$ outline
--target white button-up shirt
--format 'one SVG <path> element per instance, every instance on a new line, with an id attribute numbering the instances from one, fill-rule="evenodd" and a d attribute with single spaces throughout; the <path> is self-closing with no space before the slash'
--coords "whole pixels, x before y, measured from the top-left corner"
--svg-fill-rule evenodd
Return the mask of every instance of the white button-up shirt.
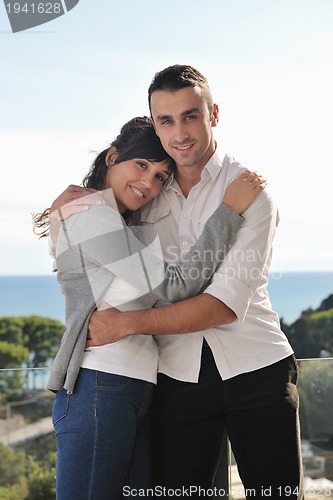
<path id="1" fill-rule="evenodd" d="M 267 290 L 267 278 L 271 257 L 273 240 L 278 220 L 278 212 L 274 202 L 266 188 L 243 214 L 245 220 L 238 234 L 236 242 L 215 274 L 211 283 L 205 291 L 223 302 L 235 312 L 237 320 L 231 324 L 188 334 L 156 336 L 159 352 L 159 371 L 175 379 L 191 382 L 198 382 L 202 344 L 204 337 L 211 348 L 222 379 L 226 379 L 270 365 L 292 354 L 293 351 L 285 335 L 281 330 L 277 314 L 272 310 Z M 143 209 L 141 216 L 141 222 L 152 227 L 158 232 L 162 245 L 165 260 L 173 263 L 178 261 L 181 253 L 186 251 L 198 238 L 206 221 L 221 202 L 226 188 L 231 181 L 245 169 L 241 164 L 227 155 L 221 160 L 217 150 L 203 169 L 200 182 L 192 188 L 187 198 L 184 197 L 177 182 L 173 180 L 151 204 Z"/>

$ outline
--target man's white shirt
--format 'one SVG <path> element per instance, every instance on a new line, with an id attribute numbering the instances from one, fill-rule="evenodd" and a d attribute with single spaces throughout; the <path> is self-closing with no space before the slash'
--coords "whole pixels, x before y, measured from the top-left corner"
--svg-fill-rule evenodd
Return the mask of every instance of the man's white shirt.
<path id="1" fill-rule="evenodd" d="M 175 379 L 191 382 L 197 382 L 199 377 L 202 343 L 204 337 L 212 350 L 221 378 L 226 379 L 270 365 L 292 354 L 293 351 L 285 335 L 280 328 L 278 315 L 272 309 L 267 290 L 267 278 L 272 252 L 272 244 L 278 222 L 278 211 L 275 204 L 266 188 L 243 214 L 245 220 L 237 236 L 237 240 L 215 274 L 211 283 L 204 292 L 210 294 L 223 302 L 235 312 L 237 320 L 231 324 L 193 333 L 174 335 L 155 335 L 159 351 L 159 371 Z M 162 245 L 165 260 L 174 263 L 192 246 L 200 235 L 207 220 L 221 202 L 226 188 L 233 179 L 240 174 L 244 167 L 234 159 L 226 155 L 221 159 L 217 150 L 203 169 L 200 182 L 192 188 L 186 199 L 175 179 L 150 204 L 143 208 L 141 214 L 141 223 L 157 231 Z"/>

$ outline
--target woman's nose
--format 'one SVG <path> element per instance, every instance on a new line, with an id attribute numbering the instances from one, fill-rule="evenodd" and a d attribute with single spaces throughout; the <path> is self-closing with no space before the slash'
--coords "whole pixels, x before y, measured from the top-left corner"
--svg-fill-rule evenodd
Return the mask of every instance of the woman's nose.
<path id="1" fill-rule="evenodd" d="M 149 172 L 145 172 L 141 177 L 140 181 L 142 185 L 146 187 L 146 188 L 150 188 L 152 187 L 153 177 Z"/>

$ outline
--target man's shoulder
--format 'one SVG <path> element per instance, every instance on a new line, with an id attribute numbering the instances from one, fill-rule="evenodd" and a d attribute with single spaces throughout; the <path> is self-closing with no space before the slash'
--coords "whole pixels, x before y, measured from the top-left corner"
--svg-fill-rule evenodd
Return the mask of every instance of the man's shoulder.
<path id="1" fill-rule="evenodd" d="M 234 169 L 238 175 L 241 171 L 246 169 L 246 167 L 239 161 L 234 157 L 233 156 L 226 153 L 225 153 L 223 157 L 222 158 L 222 166 L 225 167 Z"/>

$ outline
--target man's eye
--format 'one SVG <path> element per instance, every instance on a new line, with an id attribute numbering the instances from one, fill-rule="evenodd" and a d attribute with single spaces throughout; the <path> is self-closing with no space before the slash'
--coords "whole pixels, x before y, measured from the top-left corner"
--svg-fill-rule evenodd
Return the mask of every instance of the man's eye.
<path id="1" fill-rule="evenodd" d="M 188 120 L 192 120 L 196 118 L 196 115 L 189 115 L 185 117 L 185 120 L 190 121 Z"/>
<path id="2" fill-rule="evenodd" d="M 165 119 L 167 120 L 163 120 L 161 123 L 161 125 L 170 124 L 171 122 L 171 120 L 169 119 Z"/>

